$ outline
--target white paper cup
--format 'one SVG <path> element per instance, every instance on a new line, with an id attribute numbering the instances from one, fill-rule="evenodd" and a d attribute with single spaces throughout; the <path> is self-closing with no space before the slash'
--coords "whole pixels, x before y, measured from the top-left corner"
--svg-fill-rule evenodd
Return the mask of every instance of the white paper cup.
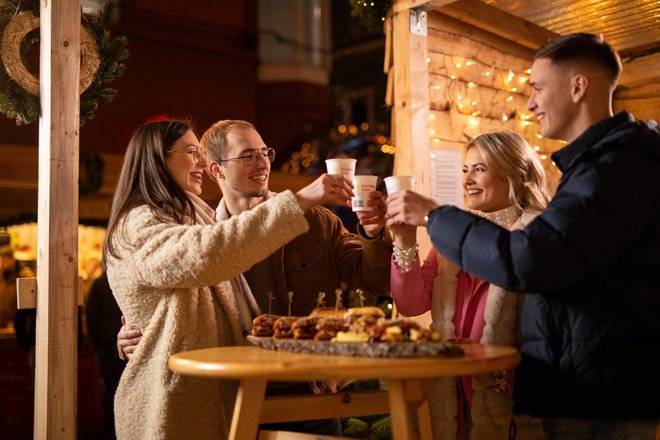
<path id="1" fill-rule="evenodd" d="M 357 175 L 353 177 L 354 195 L 356 196 L 351 199 L 352 211 L 370 211 L 374 208 L 365 205 L 369 197 L 370 193 L 376 190 L 377 181 L 378 177 L 371 175 Z"/>
<path id="2" fill-rule="evenodd" d="M 355 169 L 357 160 L 350 158 L 336 158 L 332 159 L 326 159 L 327 174 L 332 175 L 336 175 L 340 174 L 346 176 L 349 180 L 353 179 L 355 173 Z"/>
<path id="3" fill-rule="evenodd" d="M 391 195 L 399 191 L 406 190 L 414 190 L 416 180 L 415 176 L 391 176 L 384 179 L 388 195 Z"/>

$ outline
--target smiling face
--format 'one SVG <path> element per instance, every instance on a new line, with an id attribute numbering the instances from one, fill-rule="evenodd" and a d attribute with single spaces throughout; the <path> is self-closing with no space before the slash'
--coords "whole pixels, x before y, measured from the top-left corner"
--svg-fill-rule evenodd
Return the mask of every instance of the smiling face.
<path id="1" fill-rule="evenodd" d="M 199 151 L 199 142 L 193 131 L 188 131 L 175 142 L 167 153 L 166 162 L 166 167 L 173 179 L 183 190 L 191 192 L 196 195 L 202 194 L 202 183 L 205 164 L 202 159 L 201 164 L 196 161 L 196 151 Z"/>
<path id="2" fill-rule="evenodd" d="M 541 133 L 544 137 L 563 140 L 569 140 L 572 135 L 574 122 L 576 118 L 576 107 L 572 100 L 571 89 L 571 79 L 570 66 L 561 66 L 546 58 L 539 58 L 533 62 L 529 83 L 533 90 L 528 101 L 528 109 L 535 114 L 540 125 Z"/>
<path id="3" fill-rule="evenodd" d="M 511 205 L 509 198 L 509 185 L 508 181 L 491 170 L 478 147 L 470 147 L 465 153 L 463 169 L 463 186 L 467 204 L 469 208 L 488 213 L 498 211 L 506 208 Z"/>
<path id="4" fill-rule="evenodd" d="M 232 192 L 234 196 L 245 197 L 265 197 L 268 193 L 268 181 L 271 168 L 271 164 L 267 157 L 259 155 L 256 163 L 252 165 L 245 165 L 242 159 L 237 160 L 223 161 L 220 166 L 222 174 L 221 182 L 223 193 Z M 238 158 L 253 150 L 264 151 L 268 148 L 256 130 L 249 128 L 234 128 L 227 135 L 228 150 L 225 158 Z"/>

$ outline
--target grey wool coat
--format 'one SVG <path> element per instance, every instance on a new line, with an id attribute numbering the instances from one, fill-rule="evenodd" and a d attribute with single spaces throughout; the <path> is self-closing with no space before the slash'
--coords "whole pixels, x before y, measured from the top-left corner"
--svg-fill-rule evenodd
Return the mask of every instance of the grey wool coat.
<path id="1" fill-rule="evenodd" d="M 129 326 L 141 329 L 143 337 L 122 375 L 115 398 L 115 424 L 118 439 L 215 439 L 227 437 L 236 390 L 236 383 L 194 378 L 173 373 L 167 366 L 168 357 L 179 352 L 210 347 L 242 344 L 244 340 L 239 314 L 240 305 L 245 303 L 244 283 L 241 273 L 308 229 L 304 213 L 292 192 L 286 191 L 250 210 L 219 223 L 213 221 L 213 210 L 200 199 L 189 194 L 196 207 L 197 215 L 188 225 L 160 221 L 147 205 L 137 207 L 128 212 L 120 223 L 113 241 L 120 258 L 107 255 L 107 272 L 110 285 Z"/>

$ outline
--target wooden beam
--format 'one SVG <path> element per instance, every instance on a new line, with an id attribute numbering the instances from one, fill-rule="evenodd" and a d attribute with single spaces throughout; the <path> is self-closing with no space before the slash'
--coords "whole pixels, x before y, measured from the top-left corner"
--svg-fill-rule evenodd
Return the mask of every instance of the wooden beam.
<path id="1" fill-rule="evenodd" d="M 35 309 L 37 306 L 37 277 L 25 277 L 17 279 L 17 309 L 21 310 L 28 309 Z M 82 277 L 78 277 L 77 290 L 77 296 L 78 306 L 84 306 L 83 279 Z"/>
<path id="2" fill-rule="evenodd" d="M 353 393 L 345 392 L 321 395 L 297 396 L 281 396 L 265 399 L 261 410 L 260 423 L 279 423 L 300 420 L 310 420 L 322 418 L 323 415 L 335 417 L 343 417 L 385 414 L 390 412 L 387 392 L 379 391 L 366 391 Z"/>
<path id="3" fill-rule="evenodd" d="M 399 0 L 395 1 L 392 8 L 394 13 L 398 13 L 410 9 L 417 8 L 422 6 L 426 9 L 432 9 L 438 8 L 451 3 L 455 2 L 457 0 Z"/>
<path id="4" fill-rule="evenodd" d="M 656 83 L 657 84 L 660 80 L 660 53 L 656 53 L 654 54 L 637 58 L 623 63 L 623 71 L 619 81 L 619 85 L 625 87 L 638 87 L 644 85 Z"/>
<path id="5" fill-rule="evenodd" d="M 452 17 L 513 41 L 530 48 L 536 49 L 549 40 L 559 36 L 556 33 L 516 16 L 477 0 L 458 0 L 437 10 Z"/>
<path id="6" fill-rule="evenodd" d="M 79 101 L 81 0 L 41 0 L 40 17 L 40 84 L 41 116 L 39 122 L 39 162 L 37 294 L 36 357 L 35 388 L 34 439 L 76 439 L 77 379 L 77 286 L 78 246 L 77 242 L 78 214 Z"/>
<path id="7" fill-rule="evenodd" d="M 429 125 L 429 83 L 427 37 L 410 34 L 410 11 L 404 10 L 393 14 L 392 23 L 393 82 L 392 136 L 397 150 L 394 165 L 394 175 L 416 175 L 416 191 L 427 195 L 431 194 L 430 146 Z M 420 228 L 418 232 L 418 240 L 420 244 L 420 255 L 425 256 L 431 248 L 430 240 L 424 229 Z"/>

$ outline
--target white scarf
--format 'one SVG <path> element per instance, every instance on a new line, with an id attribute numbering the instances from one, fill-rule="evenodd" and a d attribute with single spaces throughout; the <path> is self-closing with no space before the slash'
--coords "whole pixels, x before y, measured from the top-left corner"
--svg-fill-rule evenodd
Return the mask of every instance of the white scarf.
<path id="1" fill-rule="evenodd" d="M 249 332 L 252 328 L 252 323 L 253 317 L 261 313 L 254 297 L 243 275 L 239 274 L 238 276 L 231 279 L 232 291 L 241 293 L 236 296 L 236 304 L 239 311 L 239 320 L 242 330 Z M 195 223 L 202 225 L 211 225 L 216 223 L 216 213 L 207 203 L 193 193 L 186 192 L 186 194 L 193 205 L 195 209 Z M 219 292 L 214 287 L 213 292 Z"/>

